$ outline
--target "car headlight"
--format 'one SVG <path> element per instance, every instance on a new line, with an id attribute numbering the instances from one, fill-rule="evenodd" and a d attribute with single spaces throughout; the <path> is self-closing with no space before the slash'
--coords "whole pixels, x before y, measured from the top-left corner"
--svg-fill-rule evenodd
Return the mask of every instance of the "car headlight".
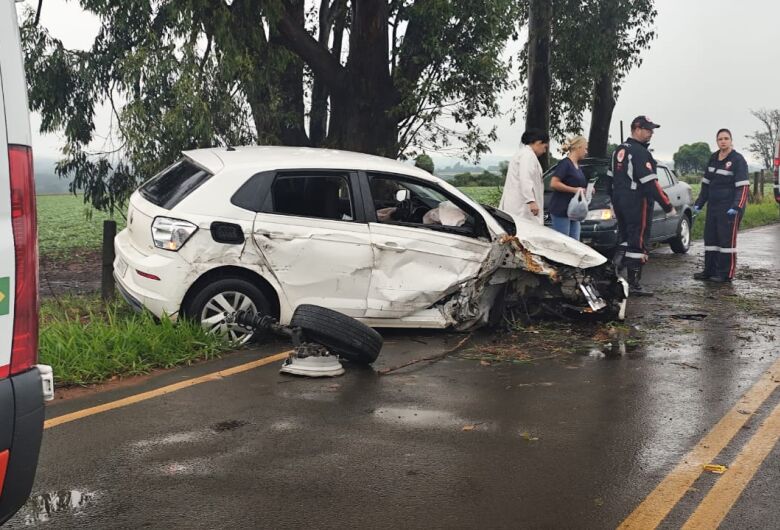
<path id="1" fill-rule="evenodd" d="M 156 217 L 153 222 L 152 227 L 152 236 L 155 247 L 172 251 L 178 251 L 197 230 L 198 228 L 195 224 L 182 220 L 163 217 Z"/>
<path id="2" fill-rule="evenodd" d="M 594 210 L 590 210 L 586 216 L 586 220 L 598 220 L 600 221 L 614 219 L 614 212 L 610 209 L 596 209 Z"/>

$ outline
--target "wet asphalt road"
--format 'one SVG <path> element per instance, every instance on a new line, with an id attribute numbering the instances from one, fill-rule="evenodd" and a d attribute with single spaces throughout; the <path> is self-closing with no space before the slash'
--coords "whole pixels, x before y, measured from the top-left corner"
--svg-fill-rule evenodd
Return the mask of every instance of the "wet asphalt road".
<path id="1" fill-rule="evenodd" d="M 475 336 L 468 356 L 458 352 L 434 364 L 419 364 L 385 376 L 352 367 L 340 378 L 324 380 L 294 379 L 277 374 L 278 362 L 46 430 L 33 500 L 8 526 L 39 525 L 50 528 L 610 528 L 617 527 L 778 358 L 778 298 L 780 294 L 780 224 L 740 234 L 739 279 L 732 287 L 703 284 L 688 279 L 702 259 L 700 243 L 685 257 L 655 251 L 644 281 L 658 290 L 655 298 L 632 301 L 629 318 L 642 338 L 590 344 L 581 330 L 571 335 L 571 350 L 550 355 L 540 346 L 522 363 L 480 359 L 481 345 L 496 347 L 491 336 Z M 774 447 L 724 521 L 722 528 L 776 528 L 780 513 L 780 445 Z M 189 368 L 171 371 L 138 385 L 55 403 L 47 409 L 49 418 L 236 365 L 286 349 L 282 342 Z M 377 370 L 451 349 L 465 337 L 454 333 L 388 332 Z M 780 399 L 777 388 L 716 460 L 729 465 Z M 672 511 L 662 527 L 680 527 L 719 477 L 705 473 Z M 498 346 L 522 343 L 523 333 L 499 340 Z M 701 321 L 678 318 L 693 313 L 707 315 Z M 623 349 L 624 355 L 604 355 Z"/>

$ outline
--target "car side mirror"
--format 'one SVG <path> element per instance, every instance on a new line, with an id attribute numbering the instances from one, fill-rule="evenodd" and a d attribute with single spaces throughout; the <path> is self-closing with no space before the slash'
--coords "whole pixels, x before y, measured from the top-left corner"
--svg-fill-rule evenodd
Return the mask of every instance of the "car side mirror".
<path id="1" fill-rule="evenodd" d="M 402 189 L 397 191 L 395 197 L 396 197 L 396 201 L 400 203 L 401 202 L 408 200 L 410 197 L 410 191 L 407 189 Z"/>

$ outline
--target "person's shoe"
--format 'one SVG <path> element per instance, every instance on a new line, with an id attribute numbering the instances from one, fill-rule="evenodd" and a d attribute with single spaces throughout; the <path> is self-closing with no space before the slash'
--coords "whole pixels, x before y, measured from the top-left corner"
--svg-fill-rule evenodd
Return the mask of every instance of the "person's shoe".
<path id="1" fill-rule="evenodd" d="M 706 280 L 710 279 L 710 273 L 706 272 L 698 272 L 693 275 L 694 280 Z"/>
<path id="2" fill-rule="evenodd" d="M 716 283 L 730 283 L 732 280 L 729 278 L 724 277 L 720 276 L 712 276 L 707 279 L 710 281 Z"/>
<path id="3" fill-rule="evenodd" d="M 655 296 L 653 292 L 647 289 L 643 288 L 641 284 L 637 283 L 633 284 L 629 284 L 629 295 L 636 297 L 650 297 Z"/>

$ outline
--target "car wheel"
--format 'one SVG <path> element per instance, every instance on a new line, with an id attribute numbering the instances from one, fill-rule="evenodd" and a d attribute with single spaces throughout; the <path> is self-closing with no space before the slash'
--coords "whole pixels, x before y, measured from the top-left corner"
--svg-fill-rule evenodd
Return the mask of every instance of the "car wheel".
<path id="1" fill-rule="evenodd" d="M 323 345 L 333 353 L 352 362 L 363 364 L 371 364 L 376 360 L 382 347 L 383 340 L 380 334 L 371 328 L 353 318 L 333 310 L 313 305 L 303 304 L 297 307 L 290 322 L 291 327 L 300 327 L 306 339 Z"/>
<path id="2" fill-rule="evenodd" d="M 676 237 L 670 240 L 670 247 L 674 253 L 682 254 L 687 253 L 690 248 L 691 232 L 691 225 L 690 220 L 687 214 L 683 214 L 679 224 Z"/>
<path id="3" fill-rule="evenodd" d="M 235 314 L 240 310 L 263 314 L 270 314 L 270 304 L 264 294 L 253 284 L 243 279 L 235 278 L 218 280 L 208 285 L 195 296 L 184 310 L 185 316 L 201 324 L 205 330 L 226 336 L 231 342 L 237 345 L 245 344 L 254 338 L 258 338 L 258 333 L 234 323 Z"/>

